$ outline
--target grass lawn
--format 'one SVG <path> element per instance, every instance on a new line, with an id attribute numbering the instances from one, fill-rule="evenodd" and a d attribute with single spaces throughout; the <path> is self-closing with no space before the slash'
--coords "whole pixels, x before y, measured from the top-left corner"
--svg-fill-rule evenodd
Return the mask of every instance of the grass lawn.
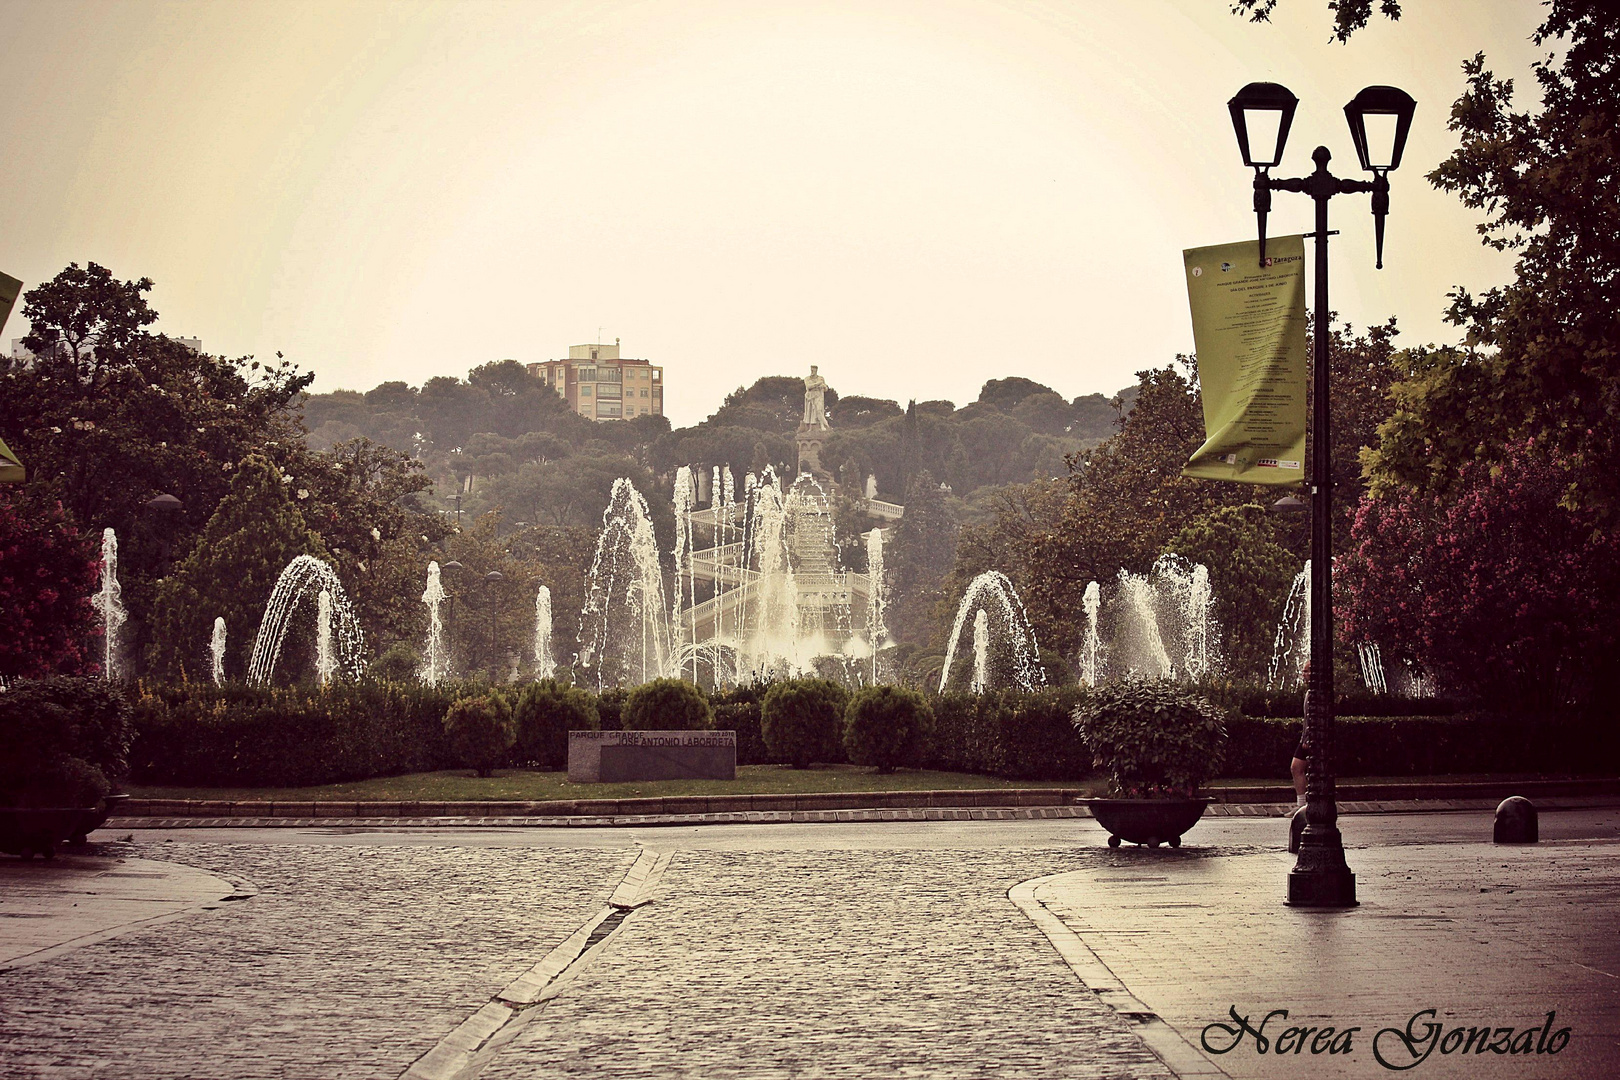
<path id="1" fill-rule="evenodd" d="M 126 789 L 133 797 L 235 801 L 450 801 L 511 800 L 530 801 L 706 795 L 771 794 L 1061 787 L 1103 788 L 1102 781 L 1012 781 L 981 775 L 921 770 L 900 770 L 885 776 L 865 767 L 826 765 L 798 771 L 782 765 L 739 766 L 735 781 L 669 781 L 626 783 L 570 784 L 564 772 L 500 770 L 491 778 L 479 778 L 466 770 L 432 772 L 302 788 L 199 788 L 132 785 Z"/>

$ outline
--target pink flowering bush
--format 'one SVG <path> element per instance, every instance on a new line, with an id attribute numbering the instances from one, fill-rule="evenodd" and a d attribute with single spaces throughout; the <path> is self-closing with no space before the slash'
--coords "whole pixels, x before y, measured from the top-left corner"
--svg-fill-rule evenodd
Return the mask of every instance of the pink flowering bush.
<path id="1" fill-rule="evenodd" d="M 1353 524 L 1351 548 L 1338 560 L 1335 577 L 1345 637 L 1379 643 L 1385 657 L 1413 661 L 1439 678 L 1447 689 L 1471 694 L 1495 706 L 1548 708 L 1605 697 L 1614 689 L 1615 612 L 1620 593 L 1620 540 L 1597 529 L 1592 515 L 1561 506 L 1572 476 L 1564 463 L 1526 443 L 1513 448 L 1504 465 L 1465 465 L 1449 492 L 1436 493 L 1407 489 L 1362 501 Z"/>
<path id="2" fill-rule="evenodd" d="M 0 485 L 0 678 L 8 680 L 95 671 L 90 640 L 100 635 L 91 601 L 97 582 L 99 563 L 96 542 L 72 525 L 59 503 L 22 497 L 9 485 Z"/>

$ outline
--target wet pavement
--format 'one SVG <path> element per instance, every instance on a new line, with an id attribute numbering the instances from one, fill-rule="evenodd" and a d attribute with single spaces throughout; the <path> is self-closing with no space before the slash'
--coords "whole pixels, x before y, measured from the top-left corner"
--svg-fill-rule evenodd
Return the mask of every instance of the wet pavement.
<path id="1" fill-rule="evenodd" d="M 1379 1076 L 1402 1064 L 1419 1076 L 1579 1077 L 1620 1074 L 1620 808 L 1544 813 L 1541 845 L 1491 846 L 1489 812 L 1360 815 L 1341 820 L 1363 904 L 1342 913 L 1284 907 L 1285 825 L 1278 817 L 1206 817 L 1179 849 L 1107 849 L 1101 828 L 1085 819 L 926 821 L 574 829 L 370 827 L 103 830 L 89 853 L 45 863 L 0 858 L 0 1077 L 1008 1076 L 1012 1077 Z M 1488 1027 L 1506 1053 L 1459 1049 L 1470 1028 Z"/>

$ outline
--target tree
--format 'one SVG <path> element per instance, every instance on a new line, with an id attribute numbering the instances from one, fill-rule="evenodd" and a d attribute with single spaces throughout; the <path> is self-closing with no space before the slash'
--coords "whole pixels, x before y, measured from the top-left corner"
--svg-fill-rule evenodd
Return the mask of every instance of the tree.
<path id="1" fill-rule="evenodd" d="M 1594 529 L 1596 513 L 1560 505 L 1572 470 L 1555 456 L 1528 442 L 1510 446 L 1502 463 L 1469 462 L 1447 492 L 1405 487 L 1362 500 L 1352 534 L 1353 545 L 1339 563 L 1344 630 L 1352 639 L 1379 643 L 1386 661 L 1410 661 L 1439 677 L 1446 689 L 1498 706 L 1556 707 L 1572 701 L 1612 703 L 1617 685 L 1615 610 L 1620 597 L 1620 537 Z"/>
<path id="2" fill-rule="evenodd" d="M 82 379 L 94 382 L 103 367 L 117 364 L 126 350 L 158 316 L 146 302 L 145 295 L 154 286 L 150 278 L 128 283 L 116 280 L 107 269 L 91 261 L 82 269 L 74 262 L 51 280 L 25 293 L 23 314 L 30 322 L 30 331 L 22 340 L 25 347 L 38 359 L 74 368 Z"/>
<path id="3" fill-rule="evenodd" d="M 99 555 L 94 539 L 77 529 L 59 503 L 45 495 L 13 489 L 14 485 L 0 485 L 0 627 L 0 682 L 97 670 L 89 644 L 98 631 L 91 599 L 98 575 Z"/>
<path id="4" fill-rule="evenodd" d="M 957 522 L 937 482 L 927 470 L 918 473 L 905 493 L 905 513 L 895 530 L 894 539 L 885 559 L 891 597 L 887 617 L 891 633 L 897 641 L 924 643 L 932 636 L 934 610 L 944 598 L 942 584 L 954 558 Z"/>
<path id="5" fill-rule="evenodd" d="M 1367 25 L 1372 15 L 1373 0 L 1328 0 L 1327 7 L 1334 12 L 1334 38 L 1340 42 L 1347 42 L 1354 33 Z M 1232 14 L 1247 15 L 1253 23 L 1267 22 L 1280 0 L 1231 0 Z M 1400 0 L 1378 0 L 1378 9 L 1385 16 L 1393 21 L 1399 20 L 1401 13 Z"/>
<path id="6" fill-rule="evenodd" d="M 289 489 L 334 568 L 350 590 L 350 597 L 376 653 L 401 640 L 421 642 L 427 615 L 420 598 L 430 548 L 446 535 L 447 529 L 440 516 L 423 511 L 416 503 L 417 495 L 430 486 L 418 462 L 397 451 L 362 437 L 338 444 L 326 452 L 293 454 L 289 466 Z"/>
<path id="7" fill-rule="evenodd" d="M 1460 147 L 1429 176 L 1432 183 L 1489 215 L 1479 228 L 1487 247 L 1519 253 L 1513 283 L 1476 297 L 1463 287 L 1454 291 L 1448 319 L 1468 330 L 1468 348 L 1428 353 L 1400 395 L 1400 409 L 1384 432 L 1385 445 L 1368 463 L 1384 490 L 1397 483 L 1442 489 L 1473 459 L 1502 463 L 1512 448 L 1532 441 L 1539 452 L 1556 452 L 1569 470 L 1565 503 L 1594 510 L 1599 528 L 1612 529 L 1620 497 L 1620 480 L 1612 466 L 1620 444 L 1620 235 L 1620 23 L 1620 9 L 1601 0 L 1555 0 L 1533 39 L 1539 45 L 1558 39 L 1567 44 L 1564 55 L 1534 65 L 1542 106 L 1535 114 L 1512 111 L 1514 84 L 1494 77 L 1481 53 L 1463 65 L 1469 87 L 1453 108 L 1449 127 L 1460 134 Z"/>
<path id="8" fill-rule="evenodd" d="M 5 402 L 8 441 L 29 464 L 31 474 L 86 531 L 111 526 L 118 532 L 126 604 L 138 619 L 150 606 L 154 581 L 166 570 L 166 551 L 186 549 L 228 491 L 236 464 L 255 451 L 283 461 L 303 448 L 303 432 L 287 409 L 312 378 L 281 359 L 272 364 L 207 356 L 177 342 L 141 331 L 155 316 L 144 300 L 150 281 L 120 282 L 94 264 L 84 271 L 73 265 L 23 296 L 35 361 L 0 365 L 0 400 Z M 185 510 L 160 523 L 144 504 L 159 492 L 178 496 Z"/>
<path id="9" fill-rule="evenodd" d="M 224 617 L 226 625 L 226 676 L 235 679 L 245 678 L 264 608 L 283 569 L 296 555 L 326 555 L 318 536 L 309 529 L 299 509 L 293 486 L 269 458 L 251 454 L 236 471 L 230 494 L 222 500 L 189 554 L 157 588 L 148 658 L 151 670 L 167 678 L 200 681 L 208 677 L 210 668 L 209 642 L 216 617 Z"/>

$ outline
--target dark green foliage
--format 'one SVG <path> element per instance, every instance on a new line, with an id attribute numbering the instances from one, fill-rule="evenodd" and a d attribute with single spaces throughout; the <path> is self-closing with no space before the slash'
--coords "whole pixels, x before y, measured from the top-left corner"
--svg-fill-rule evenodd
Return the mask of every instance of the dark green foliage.
<path id="1" fill-rule="evenodd" d="M 1620 747 L 1610 718 L 1540 718 L 1522 715 L 1492 716 L 1453 715 L 1396 717 L 1338 716 L 1335 721 L 1334 770 L 1337 776 L 1416 776 L 1455 773 L 1543 773 L 1551 775 L 1613 775 L 1620 766 Z M 1301 720 L 1232 717 L 1225 722 L 1230 737 L 1221 776 L 1284 779 L 1301 733 Z"/>
<path id="2" fill-rule="evenodd" d="M 624 707 L 629 691 L 623 687 L 608 687 L 601 691 L 596 698 L 597 708 L 602 730 L 626 730 L 623 715 Z"/>
<path id="3" fill-rule="evenodd" d="M 731 730 L 737 734 L 737 765 L 776 764 L 782 762 L 768 751 L 763 739 L 761 714 L 763 698 L 773 684 L 762 682 L 753 683 L 713 692 L 710 698 L 715 730 Z"/>
<path id="4" fill-rule="evenodd" d="M 519 762 L 553 770 L 565 768 L 567 763 L 568 733 L 572 730 L 599 730 L 600 724 L 595 698 L 590 693 L 555 679 L 546 679 L 525 686 L 518 696 L 513 708 L 513 717 L 518 728 L 514 755 Z"/>
<path id="5" fill-rule="evenodd" d="M 33 682 L 20 680 L 0 695 L 0 805 L 27 806 L 91 806 L 127 777 L 131 737 L 130 708 L 120 691 L 99 680 L 79 677 L 57 677 Z"/>
<path id="6" fill-rule="evenodd" d="M 131 757 L 133 779 L 140 783 L 206 786 L 305 786 L 448 768 L 455 763 L 448 753 L 443 720 L 452 701 L 467 689 L 454 686 L 367 684 L 337 685 L 327 689 L 192 685 L 169 686 L 143 691 L 135 706 L 136 735 Z"/>
<path id="7" fill-rule="evenodd" d="M 1080 780 L 1091 774 L 1092 754 L 1075 729 L 1070 715 L 1086 692 L 1073 686 L 1026 693 L 1012 690 L 977 694 L 958 693 L 940 696 L 932 701 L 933 725 L 928 754 L 928 767 L 1017 779 Z"/>
<path id="8" fill-rule="evenodd" d="M 417 651 L 405 642 L 397 642 L 368 665 L 367 672 L 371 678 L 384 682 L 406 683 L 416 678 L 421 670 L 423 663 Z"/>
<path id="9" fill-rule="evenodd" d="M 449 751 L 454 759 L 465 767 L 475 769 L 479 777 L 487 777 L 503 762 L 516 739 L 517 732 L 508 703 L 497 692 L 455 700 L 446 713 L 444 724 Z"/>
<path id="10" fill-rule="evenodd" d="M 1278 517 L 1259 504 L 1211 508 L 1191 521 L 1167 543 L 1166 550 L 1208 567 L 1217 621 L 1222 630 L 1221 645 L 1225 670 L 1239 677 L 1263 678 L 1273 651 L 1275 635 L 1292 582 L 1300 569 L 1300 559 L 1288 548 L 1288 539 L 1279 528 Z"/>
<path id="11" fill-rule="evenodd" d="M 842 685 L 827 679 L 805 678 L 777 682 L 766 692 L 761 705 L 761 730 L 764 743 L 773 757 L 788 762 L 796 768 L 806 768 L 813 761 L 828 761 L 840 735 L 840 721 L 849 701 L 849 693 Z"/>
<path id="12" fill-rule="evenodd" d="M 1095 754 L 1094 763 L 1107 773 L 1111 792 L 1120 797 L 1190 797 L 1204 780 L 1219 773 L 1227 736 L 1221 713 L 1204 698 L 1170 682 L 1132 680 L 1096 690 L 1074 712 L 1074 726 Z"/>
<path id="13" fill-rule="evenodd" d="M 255 453 L 245 458 L 235 470 L 230 493 L 222 500 L 191 552 L 158 586 L 149 661 L 154 672 L 171 679 L 203 676 L 208 665 L 207 646 L 216 616 L 226 619 L 227 641 L 225 667 L 227 679 L 245 677 L 264 607 L 283 569 L 296 555 L 325 555 L 318 536 L 308 528 L 296 498 L 296 490 L 271 460 Z"/>
<path id="14" fill-rule="evenodd" d="M 862 688 L 851 697 L 844 716 L 843 742 L 850 761 L 855 764 L 875 766 L 882 773 L 892 772 L 896 767 L 911 766 L 921 761 L 933 720 L 928 700 L 919 692 L 887 685 Z"/>
<path id="15" fill-rule="evenodd" d="M 708 730 L 713 728 L 713 715 L 706 693 L 697 685 L 678 678 L 659 678 L 630 689 L 624 701 L 621 719 L 623 730 Z"/>

